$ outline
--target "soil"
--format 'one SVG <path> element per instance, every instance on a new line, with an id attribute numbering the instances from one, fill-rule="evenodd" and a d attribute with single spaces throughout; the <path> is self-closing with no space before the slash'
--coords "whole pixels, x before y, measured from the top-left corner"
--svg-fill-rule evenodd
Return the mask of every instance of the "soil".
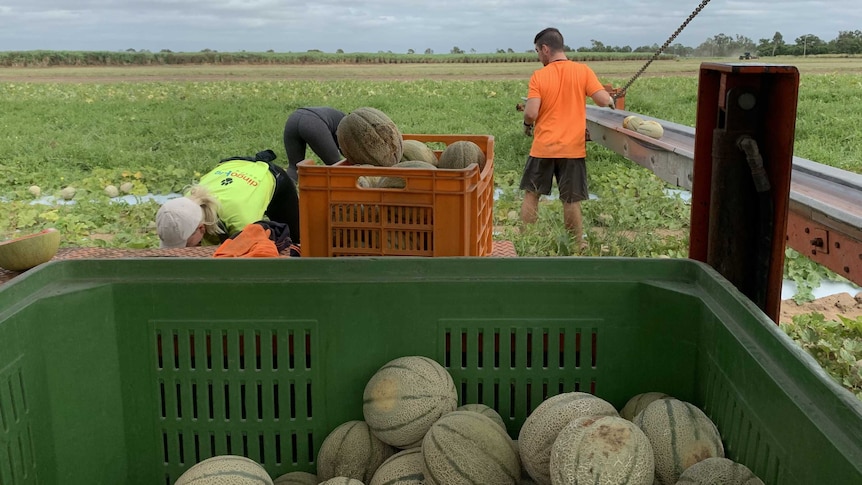
<path id="1" fill-rule="evenodd" d="M 785 300 L 781 302 L 780 321 L 783 323 L 792 321 L 792 317 L 796 315 L 815 312 L 823 314 L 827 320 L 838 320 L 838 316 L 841 315 L 848 318 L 855 319 L 862 316 L 862 292 L 856 294 L 855 296 L 845 292 L 823 297 L 810 302 L 798 305 L 792 300 Z"/>

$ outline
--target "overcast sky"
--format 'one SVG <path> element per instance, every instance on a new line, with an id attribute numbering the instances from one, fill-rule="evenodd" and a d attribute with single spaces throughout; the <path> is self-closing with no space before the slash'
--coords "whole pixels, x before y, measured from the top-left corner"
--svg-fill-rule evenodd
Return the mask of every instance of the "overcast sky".
<path id="1" fill-rule="evenodd" d="M 591 38 L 615 46 L 661 45 L 699 4 L 701 0 L 617 1 L 479 0 L 448 1 L 367 0 L 0 0 L 0 51 L 45 49 L 52 50 L 163 50 L 196 52 L 201 50 L 302 52 L 313 48 L 325 51 L 366 52 L 388 51 L 403 53 L 411 48 L 420 53 L 431 47 L 436 53 L 447 53 L 455 46 L 465 51 L 488 52 L 511 48 L 519 52 L 531 49 L 533 36 L 545 26 L 559 27 L 569 47 L 591 46 Z M 778 30 L 791 45 L 798 36 L 813 34 L 828 42 L 842 31 L 862 30 L 862 2 L 797 0 L 712 0 L 675 40 L 693 48 L 716 34 L 743 35 L 755 40 L 770 38 Z"/>

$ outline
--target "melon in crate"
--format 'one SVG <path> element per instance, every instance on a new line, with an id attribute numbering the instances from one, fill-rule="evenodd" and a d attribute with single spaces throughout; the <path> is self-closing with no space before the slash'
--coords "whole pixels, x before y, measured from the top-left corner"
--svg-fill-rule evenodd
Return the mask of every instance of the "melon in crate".
<path id="1" fill-rule="evenodd" d="M 278 477 L 273 481 L 273 485 L 318 485 L 320 481 L 315 474 L 299 471 L 294 472 L 289 472 Z"/>
<path id="2" fill-rule="evenodd" d="M 320 483 L 320 485 L 366 485 L 363 481 L 348 477 L 335 477 Z"/>
<path id="3" fill-rule="evenodd" d="M 420 447 L 415 447 L 401 451 L 390 457 L 382 464 L 378 468 L 368 485 L 422 485 L 426 482 L 423 470 L 423 455 Z"/>
<path id="4" fill-rule="evenodd" d="M 402 141 L 403 148 L 401 161 L 406 161 L 415 160 L 422 161 L 437 166 L 438 162 L 438 159 L 434 152 L 434 150 L 425 143 L 418 140 L 407 139 Z"/>
<path id="5" fill-rule="evenodd" d="M 630 421 L 617 416 L 591 416 L 576 419 L 561 430 L 553 444 L 550 459 L 550 467 L 551 481 L 553 485 L 573 485 L 577 484 L 610 485 L 620 484 L 633 485 L 652 485 L 654 480 L 654 458 L 650 442 L 642 431 Z"/>
<path id="6" fill-rule="evenodd" d="M 657 483 L 661 485 L 674 485 L 684 470 L 698 462 L 711 457 L 724 457 L 724 449 L 718 429 L 705 413 L 693 404 L 672 398 L 655 400 L 636 416 L 633 421 L 642 430 L 649 440 L 653 450 L 655 461 L 655 472 Z"/>
<path id="7" fill-rule="evenodd" d="M 525 469 L 537 484 L 546 485 L 551 484 L 550 465 L 550 455 L 553 444 L 561 430 L 572 421 L 578 418 L 593 416 L 619 416 L 616 410 L 610 403 L 591 394 L 582 392 L 570 392 L 557 395 L 545 400 L 528 416 L 520 430 L 518 438 L 518 445 L 522 462 Z"/>
<path id="8" fill-rule="evenodd" d="M 366 482 L 371 478 L 379 466 L 396 451 L 393 448 L 380 440 L 372 434 L 368 426 L 364 421 L 353 420 L 344 423 L 335 428 L 324 440 L 319 450 L 317 462 L 317 477 L 321 480 L 327 480 L 337 477 L 347 477 Z"/>
<path id="9" fill-rule="evenodd" d="M 441 154 L 437 166 L 442 169 L 463 169 L 473 163 L 477 163 L 481 172 L 486 163 L 486 157 L 479 146 L 474 142 L 466 140 L 459 140 L 447 146 Z"/>
<path id="10" fill-rule="evenodd" d="M 262 466 L 255 461 L 242 456 L 232 455 L 219 455 L 204 460 L 196 464 L 184 472 L 173 485 L 204 485 L 222 483 L 236 485 L 272 485 L 273 483 L 270 476 Z"/>
<path id="11" fill-rule="evenodd" d="M 620 411 L 620 416 L 623 418 L 631 421 L 638 414 L 650 404 L 654 401 L 660 399 L 669 398 L 673 397 L 661 392 L 648 392 L 638 394 L 629 399 L 622 409 Z"/>
<path id="12" fill-rule="evenodd" d="M 725 458 L 713 457 L 701 461 L 686 469 L 681 475 L 676 483 L 678 485 L 764 485 L 763 481 L 756 476 L 751 470 L 744 465 Z"/>
<path id="13" fill-rule="evenodd" d="M 405 188 L 407 185 L 407 180 L 402 177 L 388 176 L 378 177 L 375 187 L 380 188 Z M 412 168 L 436 170 L 437 167 L 429 163 L 418 160 L 407 160 L 396 164 L 391 168 Z"/>
<path id="14" fill-rule="evenodd" d="M 496 423 L 504 430 L 506 430 L 506 426 L 504 421 L 500 414 L 492 408 L 483 404 L 473 403 L 475 404 L 466 404 L 459 407 L 455 410 L 468 411 L 473 411 L 482 414 L 491 419 Z"/>
<path id="15" fill-rule="evenodd" d="M 426 432 L 439 417 L 456 409 L 457 405 L 457 392 L 451 376 L 445 368 L 432 359 L 422 356 L 406 356 L 390 361 L 375 372 L 366 385 L 363 395 L 363 415 L 372 433 L 382 441 L 398 448 L 411 448 L 420 444 Z"/>
<path id="16" fill-rule="evenodd" d="M 392 120 L 384 113 L 377 109 L 369 107 L 355 109 L 340 121 L 336 130 L 336 138 L 342 154 L 353 164 L 368 164 L 378 166 L 391 166 L 401 161 L 403 150 L 401 132 Z"/>
<path id="17" fill-rule="evenodd" d="M 473 411 L 453 411 L 443 416 L 434 423 L 422 441 L 422 448 L 425 483 L 431 485 L 508 484 L 517 485 L 521 476 L 521 465 L 515 446 L 506 432 L 490 418 Z"/>

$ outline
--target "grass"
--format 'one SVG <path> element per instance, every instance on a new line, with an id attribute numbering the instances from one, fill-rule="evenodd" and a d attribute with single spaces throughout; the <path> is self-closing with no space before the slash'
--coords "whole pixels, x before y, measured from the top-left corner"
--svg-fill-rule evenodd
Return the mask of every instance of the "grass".
<path id="1" fill-rule="evenodd" d="M 308 105 L 330 105 L 346 111 L 371 105 L 387 113 L 405 133 L 474 133 L 494 135 L 499 187 L 506 189 L 498 204 L 497 221 L 501 226 L 514 226 L 508 215 L 519 206 L 520 194 L 514 189 L 531 141 L 522 135 L 515 104 L 525 94 L 527 77 L 537 64 L 496 64 L 324 66 L 222 66 L 95 68 L 0 69 L 0 136 L 5 153 L 0 158 L 0 188 L 12 204 L 29 204 L 28 186 L 35 184 L 51 195 L 70 184 L 82 191 L 78 198 L 100 193 L 104 185 L 134 181 L 136 193 L 178 191 L 222 158 L 272 148 L 284 158 L 280 131 L 291 110 Z M 686 244 L 687 206 L 663 196 L 663 184 L 648 172 L 598 145 L 589 144 L 589 166 L 592 190 L 601 199 L 583 204 L 595 253 L 640 256 L 681 254 Z M 850 72 L 862 66 L 862 59 L 831 59 L 802 61 L 796 151 L 798 156 L 862 173 L 862 130 L 849 129 L 856 106 L 851 101 L 860 88 L 860 76 Z M 7 235 L 52 224 L 67 225 L 64 245 L 114 244 L 155 245 L 155 237 L 142 211 L 155 211 L 154 207 L 127 209 L 136 224 L 118 218 L 112 229 L 124 236 L 108 241 L 90 238 L 90 231 L 111 231 L 110 213 L 87 216 L 84 203 L 74 207 L 53 208 L 33 215 L 34 207 L 6 211 L 0 218 L 0 232 Z M 693 126 L 696 108 L 696 72 L 701 60 L 659 61 L 628 90 L 626 104 L 629 110 Z M 539 226 L 525 233 L 517 245 L 527 254 L 571 254 L 571 242 L 566 242 L 559 202 L 542 204 Z M 592 64 L 602 80 L 619 87 L 628 79 L 618 74 L 635 71 L 642 62 L 606 61 Z M 806 73 L 826 66 L 844 73 Z M 303 79 L 313 73 L 328 77 L 326 81 Z M 80 219 L 74 224 L 65 223 L 74 216 Z M 674 70 L 670 75 L 652 75 Z"/>

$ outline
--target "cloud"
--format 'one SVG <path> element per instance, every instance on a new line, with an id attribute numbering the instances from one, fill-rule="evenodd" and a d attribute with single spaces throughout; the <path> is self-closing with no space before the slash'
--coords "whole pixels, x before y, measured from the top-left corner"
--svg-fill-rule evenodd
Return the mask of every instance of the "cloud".
<path id="1" fill-rule="evenodd" d="M 304 51 L 310 49 L 374 52 L 381 51 L 406 52 L 409 47 L 420 52 L 427 48 L 446 53 L 453 47 L 490 53 L 498 49 L 530 50 L 534 34 L 546 26 L 557 26 L 563 33 L 568 46 L 589 46 L 594 39 L 607 45 L 630 46 L 661 44 L 675 32 L 698 4 L 695 0 L 668 0 L 656 3 L 631 0 L 620 0 L 611 4 L 540 0 L 528 2 L 509 0 L 442 0 L 427 4 L 390 0 L 366 0 L 359 8 L 354 0 L 318 0 L 313 3 L 286 2 L 279 0 L 78 0 L 0 0 L 0 46 L 7 50 L 122 50 L 129 48 L 156 50 L 195 51 L 207 48 L 223 51 Z M 811 33 L 827 41 L 836 37 L 841 30 L 857 30 L 862 23 L 860 11 L 835 2 L 808 0 L 712 0 L 674 41 L 694 47 L 716 34 L 743 35 L 753 39 L 770 38 L 778 30 L 787 40 Z"/>

